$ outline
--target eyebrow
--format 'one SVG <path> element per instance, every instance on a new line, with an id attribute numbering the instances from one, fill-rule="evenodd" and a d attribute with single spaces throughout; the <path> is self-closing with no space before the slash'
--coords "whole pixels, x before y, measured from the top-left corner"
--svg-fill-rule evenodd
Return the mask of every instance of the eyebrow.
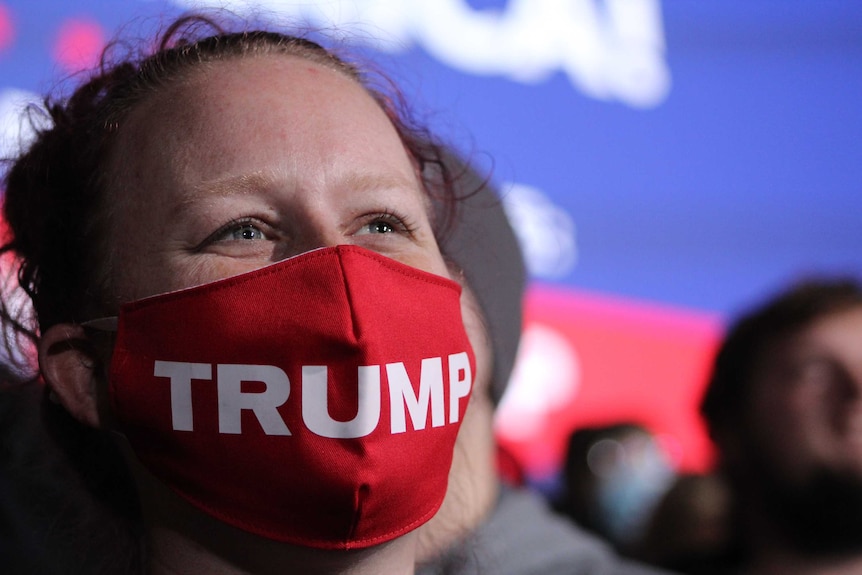
<path id="1" fill-rule="evenodd" d="M 272 187 L 276 180 L 273 174 L 268 174 L 263 171 L 237 176 L 233 176 L 207 181 L 195 185 L 177 202 L 177 208 L 184 208 L 204 198 L 223 197 L 233 196 L 238 194 L 245 195 L 255 193 Z"/>
<path id="2" fill-rule="evenodd" d="M 407 179 L 398 175 L 387 174 L 379 175 L 367 173 L 352 173 L 342 180 L 341 185 L 360 190 L 387 189 L 410 188 L 421 192 L 421 182 L 415 178 L 411 179 Z"/>
<path id="3" fill-rule="evenodd" d="M 192 187 L 190 191 L 178 201 L 177 208 L 181 209 L 203 198 L 223 197 L 252 194 L 275 187 L 280 182 L 291 183 L 291 179 L 279 177 L 278 173 L 271 171 L 260 171 L 253 173 L 227 177 L 203 182 Z M 339 186 L 362 191 L 368 191 L 376 189 L 414 189 L 424 196 L 421 182 L 417 179 L 409 179 L 398 175 L 355 172 L 348 174 L 338 182 Z"/>

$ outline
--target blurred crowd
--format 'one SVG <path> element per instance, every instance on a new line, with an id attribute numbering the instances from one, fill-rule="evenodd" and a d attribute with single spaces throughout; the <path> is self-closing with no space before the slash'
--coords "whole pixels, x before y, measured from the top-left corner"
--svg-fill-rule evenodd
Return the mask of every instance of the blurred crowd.
<path id="1" fill-rule="evenodd" d="M 824 277 L 804 280 L 748 310 L 732 322 L 717 353 L 700 410 L 717 452 L 714 468 L 704 473 L 676 472 L 660 441 L 648 428 L 633 421 L 575 430 L 571 435 L 561 477 L 561 491 L 550 496 L 558 512 L 609 541 L 622 554 L 687 575 L 862 573 L 862 287 L 855 279 Z"/>

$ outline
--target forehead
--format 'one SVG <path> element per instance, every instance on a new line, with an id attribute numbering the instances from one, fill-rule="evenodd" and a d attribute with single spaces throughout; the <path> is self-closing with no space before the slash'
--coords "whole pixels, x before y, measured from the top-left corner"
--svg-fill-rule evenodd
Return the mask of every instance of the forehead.
<path id="1" fill-rule="evenodd" d="M 841 348 L 859 348 L 862 344 L 862 304 L 856 304 L 824 315 L 814 321 L 800 334 L 803 340 L 815 341 Z"/>
<path id="2" fill-rule="evenodd" d="M 858 354 L 862 353 L 862 304 L 845 307 L 826 313 L 814 319 L 792 334 L 783 338 L 776 342 L 774 354 L 780 357 L 791 357 L 810 352 L 831 353 L 838 356 Z"/>
<path id="3" fill-rule="evenodd" d="M 170 85 L 159 88 L 132 110 L 120 132 L 110 166 L 115 177 L 134 176 L 136 165 L 144 161 L 155 162 L 158 168 L 189 179 L 201 179 L 210 174 L 196 173 L 197 167 L 209 171 L 217 164 L 222 172 L 245 169 L 250 146 L 261 163 L 293 160 L 338 158 L 345 154 L 359 161 L 364 157 L 373 158 L 376 165 L 413 172 L 413 165 L 394 126 L 377 103 L 359 83 L 338 71 L 294 55 L 270 54 L 238 57 L 198 65 Z M 137 166 L 137 173 L 150 170 Z"/>

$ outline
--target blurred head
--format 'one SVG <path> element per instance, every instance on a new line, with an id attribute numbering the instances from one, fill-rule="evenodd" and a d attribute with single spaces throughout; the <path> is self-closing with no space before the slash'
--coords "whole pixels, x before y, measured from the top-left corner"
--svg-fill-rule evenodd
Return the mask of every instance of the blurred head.
<path id="1" fill-rule="evenodd" d="M 862 539 L 858 535 L 862 526 L 862 286 L 850 279 L 814 279 L 794 286 L 742 317 L 732 325 L 716 359 L 713 374 L 701 408 L 720 455 L 720 463 L 744 509 L 762 504 L 766 513 L 796 545 L 825 550 L 862 547 Z"/>
<path id="2" fill-rule="evenodd" d="M 565 510 L 575 521 L 604 537 L 620 548 L 625 548 L 636 541 L 655 504 L 668 486 L 673 475 L 669 462 L 656 439 L 646 427 L 632 423 L 620 423 L 606 426 L 579 429 L 570 435 L 564 466 Z"/>
<path id="3" fill-rule="evenodd" d="M 638 544 L 637 556 L 646 562 L 683 573 L 725 573 L 723 569 L 732 560 L 731 535 L 729 528 L 730 501 L 726 486 L 721 478 L 712 474 L 681 474 L 673 483 L 657 504 L 647 524 L 643 535 Z"/>
<path id="4" fill-rule="evenodd" d="M 768 447 L 776 464 L 781 465 L 789 478 L 802 479 L 820 464 L 862 475 L 862 442 L 855 422 L 862 413 L 858 404 L 862 383 L 862 287 L 852 280 L 814 280 L 799 284 L 742 317 L 731 326 L 716 358 L 712 377 L 701 408 L 711 433 L 726 459 L 736 454 L 726 452 L 739 434 L 753 433 L 762 447 Z"/>

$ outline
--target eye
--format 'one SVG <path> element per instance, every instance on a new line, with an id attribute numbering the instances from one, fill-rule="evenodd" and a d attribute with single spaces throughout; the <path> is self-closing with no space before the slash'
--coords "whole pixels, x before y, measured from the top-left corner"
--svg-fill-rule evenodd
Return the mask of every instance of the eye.
<path id="1" fill-rule="evenodd" d="M 360 233 L 379 234 L 385 234 L 394 232 L 395 228 L 390 222 L 381 220 L 376 220 L 364 225 Z"/>
<path id="2" fill-rule="evenodd" d="M 234 240 L 263 240 L 267 239 L 263 231 L 252 223 L 242 223 L 242 224 L 235 226 L 231 229 L 225 231 L 223 239 Z"/>
<path id="3" fill-rule="evenodd" d="M 202 242 L 197 246 L 196 250 L 201 250 L 205 249 L 209 246 L 222 245 L 228 245 L 234 243 L 245 243 L 263 241 L 272 239 L 268 227 L 264 224 L 255 219 L 249 218 L 241 218 L 227 223 L 211 234 Z"/>
<path id="4" fill-rule="evenodd" d="M 410 218 L 404 214 L 386 211 L 367 215 L 356 233 L 360 235 L 372 234 L 373 235 L 381 235 L 398 234 L 408 236 L 414 235 L 415 227 Z"/>

